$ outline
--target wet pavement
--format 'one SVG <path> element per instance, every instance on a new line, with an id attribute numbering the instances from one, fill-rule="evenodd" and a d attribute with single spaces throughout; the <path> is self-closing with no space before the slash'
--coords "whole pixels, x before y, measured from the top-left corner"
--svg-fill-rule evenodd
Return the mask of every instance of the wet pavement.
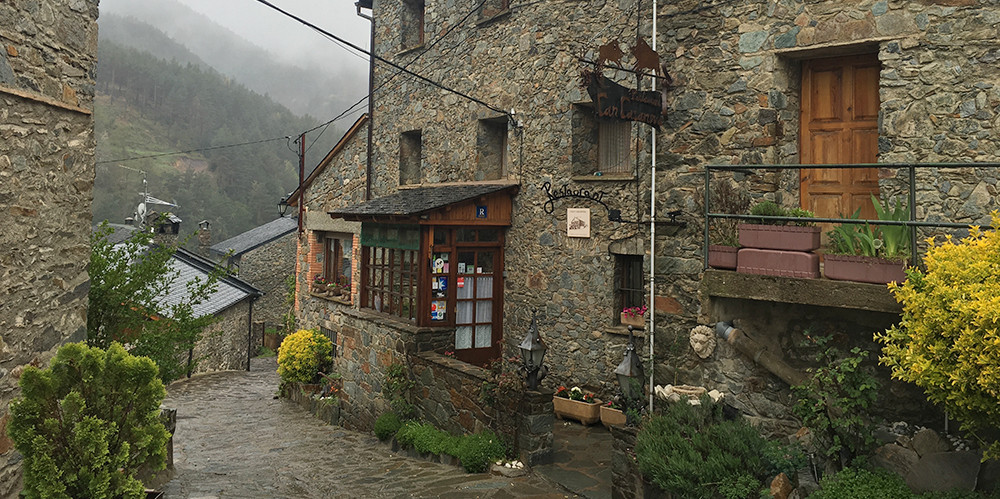
<path id="1" fill-rule="evenodd" d="M 174 477 L 160 488 L 168 499 L 255 498 L 404 497 L 564 498 L 575 495 L 540 473 L 513 478 L 487 474 L 468 474 L 458 467 L 410 458 L 395 453 L 371 435 L 324 424 L 290 401 L 275 398 L 279 384 L 274 357 L 253 360 L 251 371 L 230 371 L 202 375 L 170 385 L 164 405 L 177 409 L 177 427 L 174 437 Z"/>
<path id="2" fill-rule="evenodd" d="M 556 419 L 553 431 L 553 463 L 534 467 L 534 472 L 548 478 L 580 495 L 590 499 L 607 498 L 612 496 L 612 478 L 611 469 L 612 437 L 610 431 L 599 423 L 588 426 L 575 422 Z"/>

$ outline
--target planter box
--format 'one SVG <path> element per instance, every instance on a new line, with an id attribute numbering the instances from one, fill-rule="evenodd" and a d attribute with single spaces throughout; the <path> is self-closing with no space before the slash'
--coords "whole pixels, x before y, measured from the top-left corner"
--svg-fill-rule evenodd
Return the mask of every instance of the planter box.
<path id="1" fill-rule="evenodd" d="M 620 312 L 620 320 L 621 324 L 626 326 L 631 325 L 639 329 L 643 329 L 645 326 L 645 316 L 639 315 L 627 316 L 624 312 Z"/>
<path id="2" fill-rule="evenodd" d="M 872 257 L 849 255 L 836 255 L 826 254 L 824 260 L 824 276 L 830 279 L 883 284 L 894 281 L 901 284 L 906 278 L 903 262 Z"/>
<path id="3" fill-rule="evenodd" d="M 595 399 L 595 402 L 591 403 L 583 402 L 560 397 L 553 397 L 553 406 L 556 416 L 562 419 L 574 419 L 585 425 L 594 424 L 600 420 L 600 412 L 601 402 Z"/>
<path id="4" fill-rule="evenodd" d="M 739 248 L 730 246 L 710 245 L 708 249 L 708 263 L 711 268 L 734 270 L 737 268 L 737 254 Z"/>
<path id="5" fill-rule="evenodd" d="M 623 411 L 603 405 L 600 408 L 600 418 L 601 422 L 605 427 L 610 429 L 613 426 L 623 426 L 626 422 L 626 416 Z"/>
<path id="6" fill-rule="evenodd" d="M 792 251 L 812 251 L 820 247 L 821 228 L 817 226 L 790 226 L 747 224 L 739 224 L 738 229 L 739 244 L 743 247 Z"/>
<path id="7" fill-rule="evenodd" d="M 740 248 L 738 256 L 738 266 L 737 271 L 741 273 L 801 278 L 820 278 L 819 265 L 819 256 L 813 253 L 745 248 Z"/>

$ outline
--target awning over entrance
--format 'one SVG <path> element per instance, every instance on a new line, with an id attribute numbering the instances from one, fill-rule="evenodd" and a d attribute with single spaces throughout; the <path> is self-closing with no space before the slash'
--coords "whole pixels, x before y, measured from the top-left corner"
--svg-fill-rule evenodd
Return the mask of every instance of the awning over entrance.
<path id="1" fill-rule="evenodd" d="M 402 189 L 393 194 L 355 205 L 328 212 L 332 218 L 341 218 L 351 221 L 367 221 L 386 223 L 400 223 L 404 222 L 426 224 L 510 225 L 511 197 L 517 190 L 519 186 L 515 184 L 461 184 L 453 185 Z"/>

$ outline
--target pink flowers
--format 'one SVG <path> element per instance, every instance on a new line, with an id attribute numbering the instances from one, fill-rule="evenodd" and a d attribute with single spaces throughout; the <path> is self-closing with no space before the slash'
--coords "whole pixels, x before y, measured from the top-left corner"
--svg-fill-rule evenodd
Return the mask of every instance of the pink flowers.
<path id="1" fill-rule="evenodd" d="M 647 306 L 644 305 L 640 307 L 628 307 L 623 309 L 622 312 L 626 317 L 644 316 L 648 310 Z"/>

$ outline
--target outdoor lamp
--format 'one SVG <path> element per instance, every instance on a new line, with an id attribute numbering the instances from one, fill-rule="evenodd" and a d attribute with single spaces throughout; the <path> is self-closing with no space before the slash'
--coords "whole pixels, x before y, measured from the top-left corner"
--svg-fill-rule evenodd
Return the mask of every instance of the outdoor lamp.
<path id="1" fill-rule="evenodd" d="M 635 351 L 633 331 L 633 327 L 629 325 L 629 341 L 626 347 L 623 360 L 615 370 L 615 374 L 623 395 L 627 404 L 639 399 L 643 396 L 644 372 L 641 360 Z"/>
<path id="2" fill-rule="evenodd" d="M 289 206 L 287 202 L 289 196 L 286 196 L 279 201 L 277 205 L 278 209 L 279 217 L 283 217 L 285 214 Z"/>
<path id="3" fill-rule="evenodd" d="M 538 331 L 536 317 L 537 311 L 533 311 L 532 320 L 528 332 L 526 336 L 519 346 L 522 356 L 523 368 L 526 372 L 528 389 L 532 390 L 536 390 L 542 378 L 544 378 L 546 371 L 543 367 L 543 359 L 547 348 L 541 339 Z"/>

